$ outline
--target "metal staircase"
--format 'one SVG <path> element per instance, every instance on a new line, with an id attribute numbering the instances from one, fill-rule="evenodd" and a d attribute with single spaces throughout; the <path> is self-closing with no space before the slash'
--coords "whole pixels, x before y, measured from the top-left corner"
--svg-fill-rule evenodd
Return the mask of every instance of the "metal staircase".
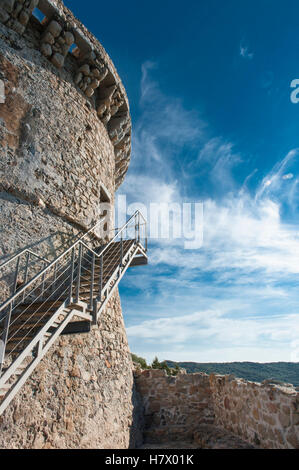
<path id="1" fill-rule="evenodd" d="M 0 266 L 1 278 L 10 277 L 11 292 L 0 308 L 0 416 L 60 335 L 75 334 L 90 331 L 91 325 L 95 325 L 107 303 L 128 268 L 147 264 L 147 223 L 138 210 L 120 230 L 116 229 L 114 238 L 105 246 L 99 246 L 99 239 L 96 234 L 104 220 L 99 221 L 94 227 L 51 263 L 29 250 L 25 250 Z"/>

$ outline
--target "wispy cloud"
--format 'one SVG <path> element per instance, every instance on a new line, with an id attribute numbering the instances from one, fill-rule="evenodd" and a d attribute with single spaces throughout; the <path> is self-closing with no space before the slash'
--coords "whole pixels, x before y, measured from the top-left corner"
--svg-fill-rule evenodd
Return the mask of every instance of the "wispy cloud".
<path id="1" fill-rule="evenodd" d="M 246 59 L 252 60 L 254 57 L 254 53 L 250 51 L 249 47 L 245 44 L 244 40 L 243 40 L 240 45 L 240 56 Z"/>
<path id="2" fill-rule="evenodd" d="M 298 184 L 299 180 L 295 175 L 299 157 L 299 149 L 297 148 L 290 151 L 281 161 L 277 163 L 271 171 L 265 176 L 256 193 L 256 200 L 261 200 L 267 198 L 278 201 L 280 204 L 285 203 L 295 212 L 298 208 Z"/>
<path id="3" fill-rule="evenodd" d="M 212 185 L 219 187 L 224 191 L 232 190 L 235 186 L 235 182 L 232 174 L 232 170 L 241 163 L 242 159 L 239 153 L 235 151 L 234 146 L 231 142 L 227 142 L 223 138 L 215 137 L 206 142 L 201 150 L 200 150 L 197 162 L 197 166 L 202 168 L 207 167 L 207 175 L 209 178 Z"/>
<path id="4" fill-rule="evenodd" d="M 184 171 L 182 162 L 179 156 L 182 150 L 186 146 L 197 149 L 199 144 L 203 140 L 206 125 L 198 112 L 185 110 L 181 100 L 169 97 L 162 93 L 157 82 L 150 75 L 157 69 L 158 65 L 152 62 L 145 62 L 142 67 L 142 75 L 140 97 L 140 117 L 133 127 L 133 149 L 132 160 L 126 180 L 119 192 L 127 195 L 129 201 L 140 201 L 144 203 L 155 202 L 164 202 L 169 203 L 173 201 L 179 202 L 181 189 L 177 179 L 178 173 Z"/>

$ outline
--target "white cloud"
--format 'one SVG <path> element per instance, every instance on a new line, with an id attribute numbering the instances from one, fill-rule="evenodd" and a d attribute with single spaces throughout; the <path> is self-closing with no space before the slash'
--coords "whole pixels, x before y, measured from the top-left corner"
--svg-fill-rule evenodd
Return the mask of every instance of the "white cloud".
<path id="1" fill-rule="evenodd" d="M 217 137 L 218 138 L 213 138 L 207 141 L 201 150 L 198 157 L 197 165 L 202 166 L 206 165 L 209 173 L 211 182 L 214 186 L 221 187 L 222 191 L 226 191 L 235 188 L 235 182 L 232 175 L 232 169 L 241 163 L 241 157 L 238 153 L 234 151 L 233 143 L 225 141 L 221 138 Z"/>
<path id="2" fill-rule="evenodd" d="M 294 175 L 291 173 L 289 173 L 283 176 L 284 181 L 285 180 L 290 180 L 294 178 Z"/>
<path id="3" fill-rule="evenodd" d="M 260 199 L 268 195 L 273 195 L 274 191 L 275 192 L 279 193 L 280 198 L 282 195 L 280 191 L 284 180 L 293 179 L 294 175 L 291 173 L 285 174 L 286 170 L 298 160 L 299 152 L 297 148 L 290 151 L 281 161 L 276 164 L 270 173 L 265 176 L 256 194 L 256 199 Z"/>
<path id="4" fill-rule="evenodd" d="M 249 51 L 249 47 L 243 43 L 245 42 L 243 40 L 240 45 L 240 56 L 246 59 L 252 60 L 254 57 L 254 53 Z"/>
<path id="5" fill-rule="evenodd" d="M 294 348 L 293 343 L 298 338 L 299 328 L 296 315 L 284 315 L 259 318 L 239 315 L 239 318 L 230 318 L 226 311 L 210 309 L 189 315 L 173 316 L 145 321 L 135 326 L 129 327 L 127 331 L 130 338 L 134 338 L 140 348 L 139 352 L 149 358 L 151 357 L 146 346 L 153 345 L 157 346 L 161 359 L 171 359 L 179 361 L 189 360 L 187 361 L 208 362 L 218 361 L 223 362 L 240 360 L 241 361 L 249 361 L 270 362 L 270 360 L 282 360 L 291 361 L 291 356 Z"/>

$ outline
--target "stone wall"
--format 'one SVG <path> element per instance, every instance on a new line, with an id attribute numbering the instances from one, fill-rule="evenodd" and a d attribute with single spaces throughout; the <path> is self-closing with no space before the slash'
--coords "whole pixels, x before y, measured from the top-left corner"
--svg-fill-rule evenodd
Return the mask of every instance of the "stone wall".
<path id="1" fill-rule="evenodd" d="M 25 90 L 31 89 L 30 78 L 34 80 L 37 89 L 39 93 L 30 94 L 32 98 L 42 95 L 46 97 L 50 112 L 63 109 L 62 105 L 71 108 L 68 116 L 70 127 L 66 126 L 64 134 L 72 135 L 76 143 L 85 131 L 84 124 L 88 125 L 91 141 L 93 132 L 97 136 L 96 119 L 103 124 L 111 143 L 114 156 L 114 177 L 116 188 L 122 183 L 129 165 L 131 148 L 131 121 L 127 96 L 124 88 L 113 64 L 103 47 L 96 39 L 74 16 L 64 5 L 61 0 L 2 0 L 0 7 L 0 23 L 5 24 L 4 33 L 6 43 L 8 39 L 5 33 L 9 31 L 11 45 L 26 62 L 25 69 L 19 62 L 20 69 L 11 69 L 15 80 L 20 75 L 28 75 Z M 14 97 L 8 98 L 9 102 L 17 100 L 21 109 L 20 116 L 22 120 L 32 105 L 22 94 L 18 93 Z M 91 122 L 82 121 L 81 126 L 77 124 L 81 119 L 80 113 L 86 107 L 95 112 L 90 115 Z M 16 87 L 12 80 L 6 79 L 6 93 L 10 95 L 17 92 L 11 90 Z M 34 15 L 35 9 L 45 18 L 41 21 Z M 54 117 L 53 123 L 59 119 L 59 114 Z M 11 35 L 11 31 L 16 31 L 16 36 Z M 37 81 L 37 73 L 42 75 Z M 97 152 L 101 156 L 101 146 Z M 65 122 L 63 114 L 60 121 Z M 21 85 L 17 91 L 22 90 Z M 98 140 L 93 143 L 98 145 Z M 78 111 L 78 119 L 75 118 Z M 53 137 L 51 130 L 49 134 Z"/>
<path id="2" fill-rule="evenodd" d="M 145 421 L 144 438 L 147 443 L 155 443 L 190 440 L 200 424 L 209 424 L 214 422 L 214 416 L 211 395 L 209 377 L 204 374 L 180 375 L 176 377 L 168 377 L 164 370 L 147 370 L 142 372 L 136 372 L 136 383 L 137 389 L 143 400 Z"/>
<path id="3" fill-rule="evenodd" d="M 136 372 L 136 379 L 137 389 L 142 397 L 145 415 L 145 426 L 144 435 L 146 442 L 155 443 L 188 440 L 192 442 L 199 439 L 200 429 L 204 429 L 204 425 L 211 424 L 232 433 L 256 447 L 276 449 L 299 449 L 299 392 L 293 386 L 281 385 L 266 382 L 262 384 L 254 383 L 228 376 L 198 374 L 180 375 L 175 378 L 166 376 L 165 371 L 153 370 Z"/>
<path id="4" fill-rule="evenodd" d="M 102 46 L 59 0 L 0 0 L 0 79 L 5 88 L 5 102 L 0 104 L 0 263 L 26 247 L 51 261 L 58 256 L 99 219 L 104 201 L 114 204 L 114 195 L 124 178 L 129 165 L 131 148 L 131 122 L 127 95 L 113 64 Z M 140 418 L 132 372 L 132 364 L 117 291 L 97 324 L 89 334 L 60 338 L 0 418 L 0 448 L 128 448 L 140 439 L 139 426 L 135 424 Z M 1 272 L 0 283 L 0 302 L 8 295 L 9 273 Z M 35 7 L 45 16 L 41 22 L 34 14 Z"/>
<path id="5" fill-rule="evenodd" d="M 299 392 L 292 385 L 287 386 L 271 384 L 266 381 L 262 384 L 250 382 L 240 379 L 234 379 L 229 376 L 215 376 L 210 377 L 216 423 L 235 433 L 244 439 L 263 448 L 279 449 L 294 448 L 299 449 Z"/>
<path id="6" fill-rule="evenodd" d="M 28 41 L 17 36 L 17 34 L 0 26 L 0 70 L 5 83 L 6 102 L 0 105 L 0 139 L 1 143 L 0 180 L 1 189 L 35 205 L 45 208 L 65 220 L 78 223 L 85 227 L 89 227 L 99 219 L 102 184 L 110 194 L 112 205 L 115 188 L 115 158 L 113 146 L 104 125 L 97 117 L 96 111 L 86 106 L 86 99 L 66 80 L 67 71 L 56 73 L 39 52 L 28 46 Z M 21 52 L 13 47 L 13 41 L 17 41 Z"/>

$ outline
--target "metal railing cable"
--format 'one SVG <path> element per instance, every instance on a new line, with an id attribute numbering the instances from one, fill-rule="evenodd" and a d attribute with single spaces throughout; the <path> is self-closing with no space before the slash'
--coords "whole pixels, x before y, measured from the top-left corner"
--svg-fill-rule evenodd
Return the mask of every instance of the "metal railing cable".
<path id="1" fill-rule="evenodd" d="M 5 287 L 10 293 L 12 296 L 18 289 L 18 283 L 22 288 L 33 277 L 29 274 L 35 275 L 51 264 L 51 261 L 35 252 L 30 249 L 25 249 L 14 255 L 5 261 L 0 265 L 0 278 L 5 278 Z M 92 237 L 99 242 L 99 237 L 93 233 L 103 221 L 103 216 L 97 223 L 77 239 L 74 244 L 79 241 L 87 239 L 88 237 Z M 8 281 L 9 277 L 13 279 L 13 282 Z M 43 266 L 39 266 L 42 261 Z"/>

